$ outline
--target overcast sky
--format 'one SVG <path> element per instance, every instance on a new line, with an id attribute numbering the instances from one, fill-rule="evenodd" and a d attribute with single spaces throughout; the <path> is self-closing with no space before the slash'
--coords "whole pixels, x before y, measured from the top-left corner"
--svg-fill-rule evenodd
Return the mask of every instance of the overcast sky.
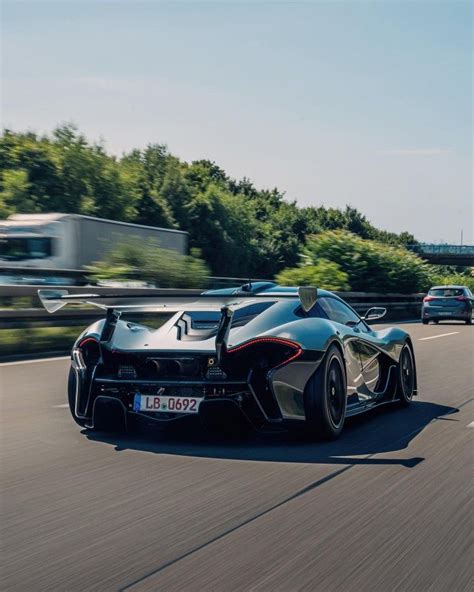
<path id="1" fill-rule="evenodd" d="M 468 1 L 365 1 L 249 2 L 233 1 L 207 2 L 113 1 L 61 0 L 56 2 L 3 0 L 2 126 L 48 132 L 61 122 L 74 121 L 90 139 L 104 138 L 108 150 L 116 154 L 154 142 L 167 144 L 171 152 L 187 160 L 206 158 L 215 161 L 235 178 L 248 177 L 259 187 L 277 187 L 302 205 L 355 206 L 379 227 L 398 232 L 408 230 L 421 240 L 459 242 L 462 228 L 465 242 L 473 243 L 472 156 L 472 3 Z"/>

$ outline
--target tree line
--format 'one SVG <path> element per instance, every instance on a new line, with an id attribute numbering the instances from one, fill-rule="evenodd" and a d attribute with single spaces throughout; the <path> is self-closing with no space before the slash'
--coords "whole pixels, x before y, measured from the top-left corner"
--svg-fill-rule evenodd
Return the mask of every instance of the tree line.
<path id="1" fill-rule="evenodd" d="M 109 155 L 102 144 L 89 142 L 73 125 L 63 125 L 49 135 L 5 130 L 0 139 L 0 219 L 13 213 L 50 212 L 79 213 L 117 220 L 184 230 L 189 233 L 190 247 L 198 250 L 213 275 L 272 278 L 282 270 L 299 266 L 307 237 L 327 231 L 345 231 L 364 239 L 395 247 L 417 242 L 408 232 L 397 234 L 377 229 L 355 208 L 348 206 L 343 210 L 321 206 L 299 207 L 296 202 L 285 199 L 285 194 L 277 189 L 258 189 L 246 178 L 238 180 L 232 178 L 214 162 L 203 160 L 186 163 L 170 153 L 164 144 L 152 144 L 143 149 L 134 149 L 120 157 Z"/>

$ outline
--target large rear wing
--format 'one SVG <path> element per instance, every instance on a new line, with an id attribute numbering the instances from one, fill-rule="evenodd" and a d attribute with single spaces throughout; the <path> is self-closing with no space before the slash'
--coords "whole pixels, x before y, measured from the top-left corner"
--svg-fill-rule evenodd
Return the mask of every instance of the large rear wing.
<path id="1" fill-rule="evenodd" d="M 253 301 L 267 301 L 271 302 L 298 299 L 304 311 L 309 311 L 315 303 L 317 298 L 317 287 L 301 287 L 293 292 L 247 293 L 241 292 L 229 295 L 207 293 L 197 294 L 191 294 L 185 290 L 171 290 L 163 293 L 148 295 L 142 293 L 116 294 L 81 293 L 71 294 L 67 290 L 59 289 L 38 289 L 38 295 L 45 309 L 51 314 L 69 304 L 78 305 L 88 304 L 102 309 L 106 311 L 113 310 L 117 312 L 131 311 L 135 312 L 146 311 L 168 312 L 172 313 L 188 309 L 199 310 L 220 310 L 224 307 L 235 307 Z"/>

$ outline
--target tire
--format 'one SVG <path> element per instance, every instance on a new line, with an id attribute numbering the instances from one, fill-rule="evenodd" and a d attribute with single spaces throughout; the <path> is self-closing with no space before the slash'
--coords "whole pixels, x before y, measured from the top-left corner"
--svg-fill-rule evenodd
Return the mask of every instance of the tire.
<path id="1" fill-rule="evenodd" d="M 467 325 L 471 325 L 472 323 L 472 318 L 469 318 L 465 320 L 466 324 Z"/>
<path id="2" fill-rule="evenodd" d="M 327 440 L 337 438 L 342 431 L 346 415 L 347 397 L 347 390 L 345 366 L 343 358 L 338 347 L 333 345 L 328 350 L 319 367 L 307 383 L 304 394 L 307 432 L 314 438 Z"/>
<path id="3" fill-rule="evenodd" d="M 424 325 L 428 325 L 429 323 L 429 319 L 422 319 L 423 326 Z"/>
<path id="4" fill-rule="evenodd" d="M 433 320 L 434 324 L 438 325 L 439 323 L 439 319 L 435 319 Z"/>
<path id="5" fill-rule="evenodd" d="M 399 406 L 406 407 L 410 405 L 416 388 L 416 369 L 412 347 L 406 342 L 401 351 L 398 369 L 398 380 L 397 391 Z"/>
<path id="6" fill-rule="evenodd" d="M 75 404 L 76 382 L 76 375 L 73 369 L 74 368 L 70 368 L 68 380 L 68 400 L 70 412 L 75 422 L 81 427 L 85 427 L 85 421 L 77 417 L 75 413 Z"/>

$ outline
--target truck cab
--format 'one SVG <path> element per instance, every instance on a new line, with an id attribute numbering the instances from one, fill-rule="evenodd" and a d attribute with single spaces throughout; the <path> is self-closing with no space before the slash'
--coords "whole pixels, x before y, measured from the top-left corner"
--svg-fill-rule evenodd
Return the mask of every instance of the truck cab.
<path id="1" fill-rule="evenodd" d="M 6 220 L 0 222 L 0 266 L 7 267 L 60 268 L 67 268 L 68 253 L 66 237 L 66 228 L 61 214 L 16 214 L 11 216 Z"/>

